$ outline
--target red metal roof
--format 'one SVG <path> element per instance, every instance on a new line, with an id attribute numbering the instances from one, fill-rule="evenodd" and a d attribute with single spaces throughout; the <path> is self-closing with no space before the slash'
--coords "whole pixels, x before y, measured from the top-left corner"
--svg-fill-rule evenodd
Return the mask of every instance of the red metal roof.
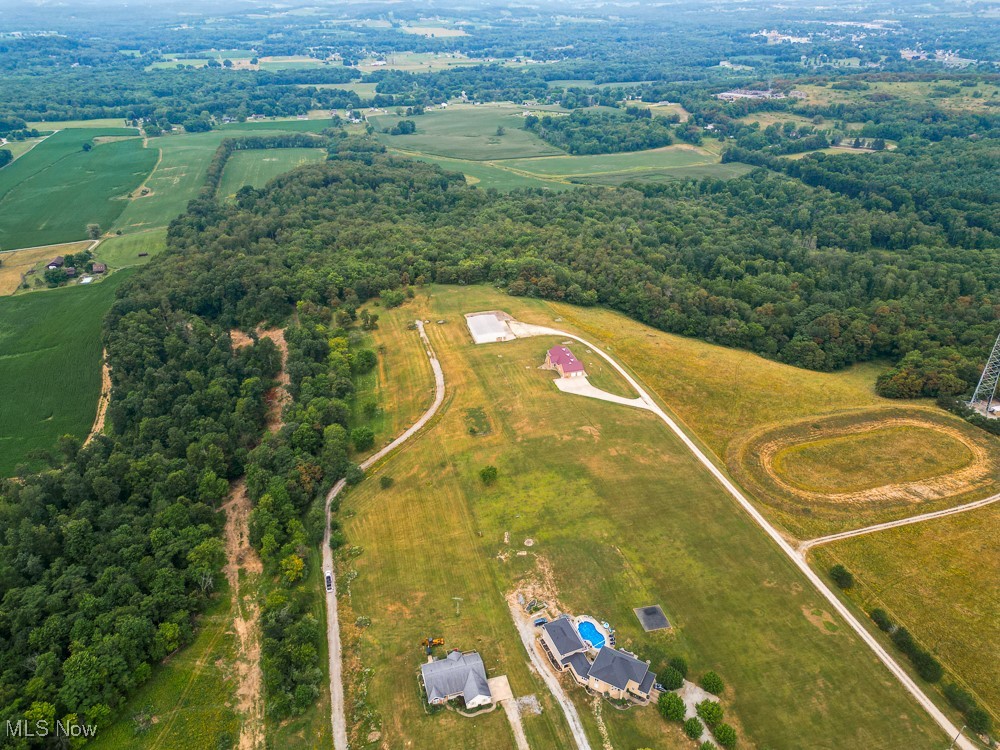
<path id="1" fill-rule="evenodd" d="M 564 346 L 557 346 L 551 348 L 548 352 L 549 359 L 552 365 L 560 367 L 563 372 L 574 372 L 583 371 L 584 367 L 580 361 L 576 359 L 570 350 Z"/>

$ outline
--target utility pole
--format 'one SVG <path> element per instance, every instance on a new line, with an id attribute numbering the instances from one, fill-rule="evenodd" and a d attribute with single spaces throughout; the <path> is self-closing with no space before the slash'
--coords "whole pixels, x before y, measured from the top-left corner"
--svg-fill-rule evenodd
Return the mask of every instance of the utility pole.
<path id="1" fill-rule="evenodd" d="M 966 727 L 966 725 L 963 725 L 953 740 L 949 747 L 950 750 L 955 747 L 955 744 L 959 738 L 962 734 Z"/>
<path id="2" fill-rule="evenodd" d="M 997 385 L 1000 380 L 1000 334 L 997 339 L 984 368 L 982 375 L 972 396 L 967 405 L 975 410 L 977 401 L 985 401 L 985 416 L 989 416 L 991 407 L 996 396 Z"/>

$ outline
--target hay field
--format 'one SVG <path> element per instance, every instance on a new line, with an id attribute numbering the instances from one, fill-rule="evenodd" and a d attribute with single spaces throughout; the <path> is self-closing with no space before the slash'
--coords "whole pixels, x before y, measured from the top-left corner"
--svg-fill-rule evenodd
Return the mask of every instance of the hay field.
<path id="1" fill-rule="evenodd" d="M 224 169 L 218 192 L 220 199 L 232 198 L 241 187 L 248 186 L 261 188 L 276 177 L 303 165 L 324 161 L 327 156 L 326 150 L 319 148 L 289 148 L 283 149 L 249 150 L 237 151 L 229 158 Z"/>
<path id="2" fill-rule="evenodd" d="M 556 596 L 572 611 L 592 613 L 618 627 L 619 645 L 657 653 L 685 653 L 695 673 L 716 668 L 732 687 L 726 698 L 730 714 L 755 746 L 793 746 L 807 736 L 811 747 L 880 746 L 936 747 L 942 737 L 842 625 L 818 627 L 812 614 L 821 601 L 661 423 L 645 412 L 559 393 L 538 367 L 551 340 L 544 338 L 477 347 L 470 343 L 460 314 L 481 309 L 504 309 L 528 321 L 575 328 L 545 302 L 509 298 L 485 287 L 432 287 L 397 314 L 449 321 L 427 328 L 449 383 L 445 405 L 428 430 L 372 471 L 372 476 L 345 497 L 341 516 L 349 542 L 364 551 L 342 563 L 342 581 L 354 570 L 343 628 L 352 670 L 374 669 L 365 687 L 369 701 L 383 716 L 383 741 L 399 747 L 512 747 L 503 723 L 484 716 L 478 727 L 451 714 L 425 715 L 416 690 L 416 671 L 424 656 L 417 642 L 428 634 L 444 636 L 449 647 L 480 649 L 490 674 L 508 673 L 515 693 L 545 694 L 524 667 L 524 655 L 502 597 L 520 581 L 538 575 L 537 560 L 548 563 Z M 603 711 L 603 721 L 615 747 L 681 747 L 655 711 Z M 564 746 L 562 718 L 549 709 L 526 724 L 532 746 Z M 643 635 L 630 609 L 651 602 L 661 603 L 676 626 L 673 634 Z M 593 744 L 601 745 L 597 720 L 583 692 L 574 692 Z M 481 410 L 491 427 L 488 435 L 469 434 L 467 410 Z M 476 472 L 487 463 L 499 467 L 500 480 L 484 488 Z M 372 625 L 360 631 L 352 624 L 354 616 L 372 617 Z M 614 335 L 601 340 L 627 362 Z M 382 473 L 396 480 L 388 490 L 375 481 Z"/>

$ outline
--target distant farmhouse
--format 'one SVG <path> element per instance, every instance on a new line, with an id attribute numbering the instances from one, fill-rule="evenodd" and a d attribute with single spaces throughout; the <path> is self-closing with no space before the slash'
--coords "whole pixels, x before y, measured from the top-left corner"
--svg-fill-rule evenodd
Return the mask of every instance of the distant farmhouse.
<path id="1" fill-rule="evenodd" d="M 566 346 L 556 346 L 547 351 L 544 368 L 558 371 L 561 377 L 586 377 L 586 372 L 583 365 L 572 353 Z"/>
<path id="2" fill-rule="evenodd" d="M 47 265 L 47 269 L 52 270 L 57 269 L 63 267 L 64 263 L 64 256 L 57 256 Z"/>
<path id="3" fill-rule="evenodd" d="M 564 616 L 543 624 L 541 640 L 544 649 L 555 666 L 560 671 L 569 671 L 577 682 L 595 692 L 620 700 L 649 701 L 656 681 L 656 675 L 649 670 L 649 665 L 626 652 L 605 645 L 602 636 L 599 647 L 583 639 L 578 631 L 578 627 L 571 618 Z M 592 660 L 590 656 L 596 652 Z"/>
<path id="4" fill-rule="evenodd" d="M 429 704 L 434 705 L 442 704 L 460 697 L 468 710 L 493 703 L 493 698 L 489 687 L 484 665 L 481 657 L 476 651 L 462 652 L 456 650 L 451 652 L 444 659 L 428 662 L 421 666 L 422 679 Z"/>

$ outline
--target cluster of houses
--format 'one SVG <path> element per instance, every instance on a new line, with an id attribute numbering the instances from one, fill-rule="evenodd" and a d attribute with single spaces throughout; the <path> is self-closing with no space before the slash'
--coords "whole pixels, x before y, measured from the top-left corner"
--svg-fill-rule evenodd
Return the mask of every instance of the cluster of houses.
<path id="1" fill-rule="evenodd" d="M 72 266 L 66 266 L 64 256 L 55 256 L 46 266 L 47 270 L 61 270 L 70 278 L 74 278 L 77 274 L 77 269 Z M 96 262 L 92 264 L 91 273 L 99 275 L 107 273 L 107 266 L 103 263 Z"/>

